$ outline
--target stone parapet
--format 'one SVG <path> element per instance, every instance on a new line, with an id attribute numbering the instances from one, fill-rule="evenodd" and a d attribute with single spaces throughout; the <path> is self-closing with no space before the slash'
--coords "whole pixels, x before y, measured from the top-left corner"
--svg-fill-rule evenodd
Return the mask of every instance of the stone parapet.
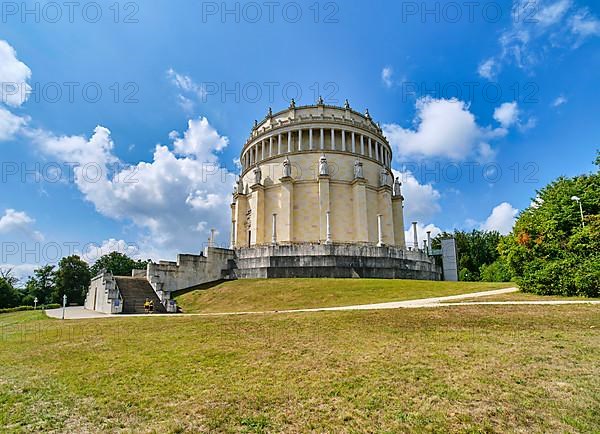
<path id="1" fill-rule="evenodd" d="M 406 250 L 391 246 L 378 247 L 374 246 L 350 244 L 298 244 L 294 245 L 260 246 L 236 250 L 236 261 L 235 278 L 249 278 L 364 278 L 441 280 L 441 268 L 423 252 Z"/>

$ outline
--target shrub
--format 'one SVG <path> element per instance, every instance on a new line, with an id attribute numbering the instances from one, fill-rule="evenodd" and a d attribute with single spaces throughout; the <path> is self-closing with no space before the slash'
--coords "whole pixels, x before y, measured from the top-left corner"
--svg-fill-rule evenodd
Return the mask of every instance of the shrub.
<path id="1" fill-rule="evenodd" d="M 512 280 L 512 274 L 509 268 L 507 263 L 501 259 L 499 259 L 492 263 L 493 264 L 485 265 L 485 264 L 480 267 L 480 276 L 482 281 L 491 282 L 508 282 Z"/>

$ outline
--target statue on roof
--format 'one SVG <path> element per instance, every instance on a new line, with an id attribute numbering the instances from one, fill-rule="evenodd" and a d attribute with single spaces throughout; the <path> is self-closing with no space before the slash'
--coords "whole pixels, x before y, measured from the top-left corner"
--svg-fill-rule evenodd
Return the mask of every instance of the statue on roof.
<path id="1" fill-rule="evenodd" d="M 296 103 L 294 98 L 292 98 L 290 102 L 290 106 L 288 107 L 293 108 L 297 107 L 296 106 Z"/>
<path id="2" fill-rule="evenodd" d="M 348 99 L 346 99 L 344 104 L 344 108 L 346 109 L 350 109 L 350 105 Z"/>
<path id="3" fill-rule="evenodd" d="M 322 97 L 323 96 L 319 96 L 317 103 L 319 105 L 324 105 L 324 101 Z"/>
<path id="4" fill-rule="evenodd" d="M 402 184 L 399 177 L 396 177 L 394 184 L 394 192 L 393 190 L 394 196 L 401 196 L 401 186 Z"/>

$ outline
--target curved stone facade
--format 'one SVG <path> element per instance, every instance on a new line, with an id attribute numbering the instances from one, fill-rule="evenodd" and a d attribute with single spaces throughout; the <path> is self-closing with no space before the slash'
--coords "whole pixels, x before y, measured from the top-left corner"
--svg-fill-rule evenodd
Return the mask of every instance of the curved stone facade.
<path id="1" fill-rule="evenodd" d="M 297 107 L 292 103 L 288 109 L 274 114 L 269 111 L 263 122 L 256 122 L 241 154 L 242 172 L 232 200 L 232 246 L 236 248 L 252 247 L 272 244 L 283 245 L 315 243 L 330 244 L 388 245 L 405 248 L 402 198 L 399 181 L 394 181 L 391 169 L 392 153 L 391 148 L 380 127 L 373 121 L 368 112 L 361 114 L 351 109 L 347 103 L 344 107 L 327 106 L 320 101 L 317 105 Z"/>

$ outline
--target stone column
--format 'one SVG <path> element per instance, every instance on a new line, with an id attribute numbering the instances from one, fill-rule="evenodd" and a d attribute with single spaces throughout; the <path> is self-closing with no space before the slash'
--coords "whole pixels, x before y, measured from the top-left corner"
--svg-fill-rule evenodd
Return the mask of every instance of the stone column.
<path id="1" fill-rule="evenodd" d="M 372 141 L 371 137 L 368 137 L 368 154 L 371 159 L 373 157 L 372 146 Z"/>
<path id="2" fill-rule="evenodd" d="M 277 243 L 277 215 L 278 214 L 274 213 L 272 215 L 272 239 L 271 241 L 272 245 L 276 245 Z"/>
<path id="3" fill-rule="evenodd" d="M 379 145 L 377 141 L 375 143 L 375 158 L 377 161 L 381 161 L 379 159 Z"/>
<path id="4" fill-rule="evenodd" d="M 318 181 L 319 202 L 320 220 L 320 240 L 323 241 L 327 239 L 327 214 L 330 210 L 330 180 L 328 175 L 320 175 Z"/>
<path id="5" fill-rule="evenodd" d="M 279 156 L 282 152 L 282 137 L 281 133 L 279 134 L 278 135 L 278 154 Z"/>
<path id="6" fill-rule="evenodd" d="M 416 222 L 412 222 L 413 230 L 413 235 L 414 249 L 417 250 L 419 249 L 418 241 L 418 237 L 417 226 L 418 222 L 414 221 Z"/>
<path id="7" fill-rule="evenodd" d="M 232 249 L 232 251 L 235 247 L 235 231 L 236 221 L 234 220 L 232 220 L 231 230 L 230 239 L 230 249 Z"/>
<path id="8" fill-rule="evenodd" d="M 431 231 L 427 231 L 427 251 L 430 256 L 432 253 L 432 248 L 431 241 L 432 243 L 431 235 Z"/>
<path id="9" fill-rule="evenodd" d="M 351 147 L 352 153 L 356 153 L 356 145 L 355 136 L 355 132 L 352 132 L 351 135 Z"/>
<path id="10" fill-rule="evenodd" d="M 331 226 L 330 217 L 331 212 L 327 210 L 326 215 L 326 239 L 325 244 L 332 244 Z"/>
<path id="11" fill-rule="evenodd" d="M 382 219 L 382 215 L 380 214 L 377 215 L 378 233 L 378 242 L 377 246 L 380 247 L 384 246 L 383 237 Z"/>
<path id="12" fill-rule="evenodd" d="M 299 129 L 298 132 L 298 151 L 301 151 L 302 149 L 302 129 Z"/>
<path id="13" fill-rule="evenodd" d="M 346 132 L 343 128 L 341 131 L 342 143 L 342 151 L 346 152 Z"/>
<path id="14" fill-rule="evenodd" d="M 331 149 L 334 150 L 335 150 L 335 131 L 332 127 L 331 132 Z"/>
<path id="15" fill-rule="evenodd" d="M 361 155 L 365 156 L 365 150 L 364 135 L 361 134 L 360 139 L 361 151 Z"/>
<path id="16" fill-rule="evenodd" d="M 290 131 L 288 131 L 288 138 L 287 142 L 288 146 L 288 153 L 291 153 L 292 151 L 292 132 Z"/>
<path id="17" fill-rule="evenodd" d="M 273 138 L 271 135 L 269 138 L 269 157 L 272 157 L 273 155 Z"/>
<path id="18" fill-rule="evenodd" d="M 313 130 L 311 127 L 309 130 L 309 149 L 312 150 L 313 148 Z"/>
<path id="19" fill-rule="evenodd" d="M 324 130 L 322 127 L 320 130 L 320 149 L 323 150 L 324 148 Z"/>

